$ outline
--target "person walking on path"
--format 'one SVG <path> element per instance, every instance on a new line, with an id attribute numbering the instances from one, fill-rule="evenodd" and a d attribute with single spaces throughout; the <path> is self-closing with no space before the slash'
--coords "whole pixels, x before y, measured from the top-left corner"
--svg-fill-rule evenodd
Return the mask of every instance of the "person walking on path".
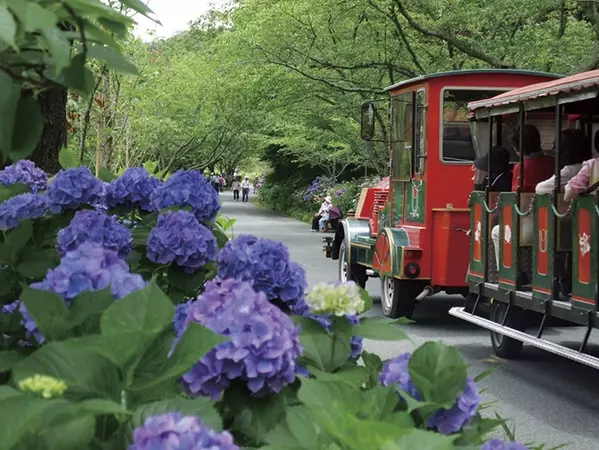
<path id="1" fill-rule="evenodd" d="M 234 201 L 239 201 L 239 193 L 241 189 L 241 182 L 240 184 L 239 180 L 235 179 L 232 184 L 233 195 Z"/>
<path id="2" fill-rule="evenodd" d="M 250 183 L 249 178 L 246 176 L 244 180 L 241 184 L 242 190 L 242 202 L 247 202 L 249 201 L 249 197 Z"/>

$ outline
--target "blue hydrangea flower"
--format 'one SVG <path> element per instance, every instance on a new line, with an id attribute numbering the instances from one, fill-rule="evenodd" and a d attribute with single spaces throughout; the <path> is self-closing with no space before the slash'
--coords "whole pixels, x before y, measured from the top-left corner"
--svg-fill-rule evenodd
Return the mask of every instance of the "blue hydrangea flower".
<path id="1" fill-rule="evenodd" d="M 209 262 L 214 260 L 218 251 L 217 242 L 210 229 L 199 223 L 195 216 L 189 212 L 181 210 L 177 211 L 169 211 L 159 217 L 156 225 L 150 233 L 147 243 L 147 258 L 159 264 L 167 264 L 173 262 L 178 266 L 183 268 L 188 273 L 193 273 Z"/>
<path id="2" fill-rule="evenodd" d="M 478 387 L 471 377 L 468 376 L 464 392 L 456 399 L 456 403 L 449 409 L 441 409 L 430 416 L 427 424 L 429 428 L 436 429 L 440 434 L 448 435 L 459 431 L 475 417 L 481 399 L 478 391 Z M 399 388 L 419 400 L 422 398 L 413 384 L 409 373 L 408 366 L 411 353 L 406 353 L 386 362 L 380 375 L 379 380 L 383 385 L 388 386 L 396 383 Z"/>
<path id="3" fill-rule="evenodd" d="M 35 219 L 44 216 L 48 211 L 48 205 L 46 197 L 39 194 L 25 193 L 13 197 L 1 203 L 0 204 L 0 229 L 7 230 L 17 227 L 20 221 L 26 219 Z"/>
<path id="4" fill-rule="evenodd" d="M 224 279 L 229 278 L 250 282 L 256 291 L 264 292 L 269 300 L 279 299 L 292 308 L 294 304 L 303 299 L 307 284 L 305 270 L 299 265 L 290 261 L 288 248 L 281 243 L 249 235 L 242 235 L 227 243 L 219 253 L 216 260 L 218 268 L 218 276 Z"/>
<path id="5" fill-rule="evenodd" d="M 82 242 L 93 242 L 101 245 L 105 248 L 116 252 L 121 258 L 125 258 L 130 252 L 133 239 L 131 231 L 112 217 L 100 211 L 88 210 L 82 210 L 76 212 L 68 227 L 61 229 L 57 235 L 57 249 L 60 255 L 64 255 L 69 251 L 75 250 Z"/>
<path id="6" fill-rule="evenodd" d="M 90 205 L 95 206 L 103 204 L 105 199 L 105 188 L 104 183 L 92 175 L 91 171 L 86 167 L 74 168 L 59 171 L 50 184 L 47 191 L 49 207 L 53 212 L 58 213 L 64 210 L 73 209 L 77 209 L 83 205 Z"/>
<path id="7" fill-rule="evenodd" d="M 489 441 L 482 446 L 481 450 L 528 450 L 528 447 L 520 443 L 514 442 L 505 442 L 501 440 L 497 439 L 492 439 L 494 440 Z"/>
<path id="8" fill-rule="evenodd" d="M 12 303 L 4 305 L 0 308 L 0 314 L 12 314 L 19 309 L 20 303 L 19 299 L 12 302 Z"/>
<path id="9" fill-rule="evenodd" d="M 84 242 L 75 250 L 68 252 L 61 260 L 60 265 L 49 271 L 43 281 L 31 284 L 30 288 L 34 289 L 52 292 L 61 296 L 68 307 L 70 307 L 73 299 L 78 295 L 84 292 L 101 290 L 106 288 L 110 285 L 111 293 L 117 301 L 134 291 L 143 288 L 146 283 L 140 275 L 130 273 L 129 267 L 126 262 L 118 257 L 117 253 L 106 249 L 97 243 Z M 29 333 L 41 344 L 46 340 L 38 330 L 36 324 L 22 302 L 19 309 L 23 317 L 23 324 Z"/>
<path id="10" fill-rule="evenodd" d="M 263 293 L 254 291 L 249 283 L 232 280 L 224 280 L 219 283 L 207 282 L 204 293 L 190 306 L 187 323 L 196 322 L 219 334 L 229 337 L 230 341 L 219 343 L 192 368 L 182 379 L 188 393 L 195 396 L 209 396 L 215 401 L 234 379 L 243 379 L 252 395 L 261 396 L 272 392 L 277 393 L 286 385 L 292 383 L 296 377 L 296 360 L 303 352 L 299 342 L 299 328 L 296 328 L 290 318 L 268 301 Z"/>
<path id="11" fill-rule="evenodd" d="M 34 194 L 47 188 L 48 175 L 44 171 L 36 167 L 32 161 L 26 160 L 22 160 L 6 167 L 0 171 L 0 184 L 7 186 L 12 184 L 21 183 L 28 185 Z"/>
<path id="12" fill-rule="evenodd" d="M 160 184 L 160 180 L 150 175 L 146 169 L 141 167 L 129 168 L 118 178 L 110 183 L 107 188 L 106 197 L 106 202 L 109 208 L 113 208 L 117 206 L 123 206 L 129 209 L 137 208 L 149 212 L 153 211 L 154 209 L 150 201 L 150 197 L 152 193 Z"/>
<path id="13" fill-rule="evenodd" d="M 183 332 L 185 328 L 185 323 L 187 319 L 189 309 L 192 303 L 192 299 L 186 302 L 178 305 L 176 307 L 173 323 L 174 330 L 177 336 L 180 336 Z"/>
<path id="14" fill-rule="evenodd" d="M 153 191 L 150 197 L 153 208 L 158 211 L 173 206 L 183 207 L 190 206 L 198 221 L 202 222 L 208 219 L 214 220 L 220 208 L 220 204 L 219 197 L 212 185 L 200 172 L 191 170 L 182 170 L 176 172 Z"/>
<path id="15" fill-rule="evenodd" d="M 232 435 L 226 431 L 218 433 L 202 424 L 199 418 L 192 416 L 183 416 L 179 413 L 168 413 L 152 416 L 145 420 L 144 425 L 136 428 L 133 433 L 133 444 L 129 446 L 129 450 L 240 450 L 234 443 Z"/>

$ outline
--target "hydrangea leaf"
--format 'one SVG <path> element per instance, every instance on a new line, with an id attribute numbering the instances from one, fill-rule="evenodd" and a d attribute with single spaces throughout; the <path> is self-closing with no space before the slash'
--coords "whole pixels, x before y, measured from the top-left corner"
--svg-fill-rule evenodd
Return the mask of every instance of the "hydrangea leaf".
<path id="1" fill-rule="evenodd" d="M 137 332 L 149 335 L 157 335 L 171 325 L 174 314 L 174 307 L 169 298 L 159 289 L 154 280 L 143 288 L 135 291 L 109 307 L 102 316 L 101 327 L 103 335 L 116 335 Z"/>
<path id="2" fill-rule="evenodd" d="M 58 21 L 57 15 L 51 11 L 34 2 L 29 2 L 26 9 L 25 23 L 25 31 L 30 32 L 55 27 Z"/>
<path id="3" fill-rule="evenodd" d="M 370 374 L 367 368 L 359 366 L 351 366 L 332 373 L 325 372 L 309 366 L 308 370 L 316 379 L 326 381 L 342 381 L 354 386 L 357 390 L 362 386 L 365 381 L 369 378 Z"/>
<path id="4" fill-rule="evenodd" d="M 44 118 L 39 103 L 33 98 L 21 98 L 18 104 L 15 120 L 11 148 L 9 154 L 9 158 L 13 161 L 17 161 L 29 157 L 33 152 L 41 139 L 44 126 Z"/>
<path id="5" fill-rule="evenodd" d="M 75 168 L 81 166 L 76 156 L 72 151 L 65 147 L 59 153 L 59 163 L 63 169 Z"/>
<path id="6" fill-rule="evenodd" d="M 206 275 L 205 267 L 195 273 L 189 274 L 185 272 L 182 268 L 172 265 L 167 272 L 168 281 L 171 287 L 179 290 L 190 297 L 196 296 L 201 288 L 204 284 L 207 278 Z"/>
<path id="7" fill-rule="evenodd" d="M 15 389 L 7 385 L 3 385 L 1 386 L 0 387 L 0 401 L 4 400 L 8 398 L 23 395 L 22 392 Z"/>
<path id="8" fill-rule="evenodd" d="M 300 342 L 304 350 L 304 354 L 301 360 L 305 365 L 311 365 L 320 370 L 332 372 L 345 364 L 348 360 L 351 353 L 351 336 L 343 334 L 329 334 L 315 320 L 299 317 L 301 318 L 294 318 L 294 322 L 301 324 L 302 330 L 300 337 Z"/>
<path id="9" fill-rule="evenodd" d="M 316 425 L 312 416 L 308 410 L 302 406 L 295 406 L 286 409 L 286 420 L 277 425 L 272 431 L 267 434 L 264 440 L 274 448 L 288 450 L 305 450 L 323 448 L 322 434 Z"/>
<path id="10" fill-rule="evenodd" d="M 404 340 L 408 339 L 406 333 L 396 325 L 396 321 L 392 319 L 377 317 L 360 318 L 360 323 L 354 326 L 353 333 L 366 339 L 390 341 Z"/>
<path id="11" fill-rule="evenodd" d="M 467 374 L 467 367 L 457 349 L 446 345 L 440 342 L 426 342 L 414 352 L 409 361 L 409 372 L 414 384 L 424 401 L 436 402 L 446 408 L 452 407 L 456 399 L 465 389 Z"/>
<path id="12" fill-rule="evenodd" d="M 61 76 L 67 86 L 75 93 L 87 98 L 92 92 L 94 85 L 94 75 L 85 65 L 86 62 L 83 54 L 78 54 L 73 57 L 69 66 L 62 71 Z M 99 178 L 105 181 L 102 177 Z"/>
<path id="13" fill-rule="evenodd" d="M 362 399 L 360 391 L 356 390 L 352 385 L 341 381 L 322 381 L 310 379 L 303 379 L 301 387 L 298 392 L 298 399 L 311 410 L 329 409 L 334 401 L 339 406 L 353 413 L 358 412 L 362 406 Z"/>
<path id="14" fill-rule="evenodd" d="M 58 254 L 54 248 L 42 249 L 38 249 L 31 247 L 26 247 L 20 255 L 19 262 L 16 268 L 19 273 L 25 278 L 37 280 L 42 279 L 50 269 L 58 265 L 59 261 Z"/>
<path id="15" fill-rule="evenodd" d="M 10 351 L 0 351 L 0 372 L 5 372 L 10 371 L 15 364 L 22 360 L 26 356 L 21 353 L 14 351 Z"/>
<path id="16" fill-rule="evenodd" d="M 430 431 L 414 429 L 411 433 L 401 437 L 394 443 L 388 443 L 383 446 L 381 450 L 406 450 L 416 448 L 419 450 L 453 450 L 456 437 L 444 436 L 434 432 Z"/>
<path id="17" fill-rule="evenodd" d="M 0 39 L 14 48 L 15 46 L 15 37 L 17 30 L 17 25 L 15 19 L 9 9 L 5 5 L 0 5 Z"/>
<path id="18" fill-rule="evenodd" d="M 222 402 L 230 412 L 233 420 L 231 427 L 231 432 L 241 433 L 246 436 L 253 445 L 257 445 L 263 443 L 267 434 L 277 426 L 285 418 L 285 403 L 283 395 L 269 395 L 261 398 L 257 398 L 249 396 L 246 388 L 243 386 L 237 389 L 233 388 L 226 390 Z"/>
<path id="19" fill-rule="evenodd" d="M 78 346 L 78 347 L 103 356 L 119 367 L 124 372 L 131 365 L 132 361 L 139 362 L 139 354 L 143 354 L 152 343 L 154 336 L 149 336 L 145 334 L 137 332 L 131 332 L 131 333 L 107 336 L 95 335 L 90 335 L 70 340 L 73 344 Z"/>
<path id="20" fill-rule="evenodd" d="M 32 437 L 26 440 L 26 444 L 28 448 L 37 448 L 69 450 L 78 450 L 84 448 L 88 448 L 94 436 L 96 421 L 92 415 L 79 413 L 66 420 L 62 416 L 57 422 L 43 428 L 43 432 L 37 433 L 32 433 Z"/>
<path id="21" fill-rule="evenodd" d="M 171 378 L 175 378 L 183 374 L 189 370 L 205 355 L 216 345 L 227 340 L 227 339 L 196 323 L 190 323 L 185 330 L 181 338 L 177 344 L 169 359 L 166 354 L 162 355 L 160 370 L 151 374 L 147 382 L 135 388 L 147 389 Z"/>
<path id="22" fill-rule="evenodd" d="M 122 387 L 119 370 L 114 364 L 105 357 L 80 347 L 74 343 L 68 342 L 48 342 L 35 352 L 13 367 L 13 377 L 16 383 L 20 380 L 38 374 L 51 376 L 65 382 L 69 386 L 63 396 L 73 398 L 102 398 L 120 401 L 120 394 Z"/>
<path id="23" fill-rule="evenodd" d="M 1 203 L 17 195 L 31 192 L 31 188 L 27 184 L 23 183 L 15 183 L 7 186 L 0 185 L 0 203 Z"/>
<path id="24" fill-rule="evenodd" d="M 3 448 L 13 448 L 17 443 L 22 441 L 26 435 L 32 431 L 42 418 L 48 420 L 68 403 L 64 401 L 51 399 L 51 400 L 33 396 L 25 395 L 6 398 L 0 402 L 0 434 L 2 437 L 2 444 Z"/>
<path id="25" fill-rule="evenodd" d="M 100 331 L 99 320 L 104 311 L 110 307 L 114 302 L 114 297 L 109 286 L 103 290 L 83 292 L 74 298 L 71 305 L 69 316 L 69 323 L 73 326 L 81 325 L 85 323 L 85 334 L 97 333 Z"/>
<path id="26" fill-rule="evenodd" d="M 18 85 L 12 80 L 10 76 L 3 72 L 0 72 L 0 154 L 8 156 L 12 148 L 12 139 L 16 113 L 20 97 L 20 90 Z M 0 22 L 0 30 L 4 26 Z M 7 9 L 6 12 L 12 18 Z M 2 8 L 0 5 L 0 12 Z"/>
<path id="27" fill-rule="evenodd" d="M 62 298 L 58 295 L 48 291 L 32 289 L 24 285 L 20 298 L 26 307 L 28 312 L 36 323 L 38 329 L 47 340 L 59 340 L 66 337 L 71 327 L 68 321 L 69 312 Z"/>

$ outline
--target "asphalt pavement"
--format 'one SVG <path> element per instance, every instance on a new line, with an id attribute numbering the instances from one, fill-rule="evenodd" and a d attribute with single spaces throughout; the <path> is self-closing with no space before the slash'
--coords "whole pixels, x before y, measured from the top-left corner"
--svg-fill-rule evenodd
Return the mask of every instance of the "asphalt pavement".
<path id="1" fill-rule="evenodd" d="M 494 416 L 495 412 L 510 420 L 519 442 L 547 444 L 547 449 L 565 443 L 570 450 L 599 450 L 599 371 L 526 345 L 520 359 L 507 361 L 496 358 L 492 351 L 488 332 L 449 315 L 447 310 L 464 302 L 462 297 L 437 294 L 418 305 L 414 319 L 416 323 L 407 326 L 406 330 L 412 342 L 366 342 L 366 349 L 388 359 L 430 340 L 440 340 L 459 349 L 470 365 L 473 376 L 492 368 L 497 369 L 481 383 L 484 402 L 491 402 L 485 414 Z M 224 192 L 222 214 L 237 219 L 232 231 L 233 235 L 252 234 L 283 242 L 288 246 L 292 259 L 305 267 L 310 285 L 323 281 L 335 281 L 337 277 L 337 262 L 325 258 L 322 251 L 322 233 L 311 233 L 309 225 L 262 209 L 252 203 L 233 202 L 231 192 Z M 579 327 L 564 330 L 547 330 L 545 337 L 574 346 L 584 333 Z M 379 279 L 370 279 L 366 287 L 376 302 L 371 314 L 382 314 L 378 302 L 381 292 Z M 595 330 L 589 345 L 591 353 L 599 356 L 599 330 Z"/>

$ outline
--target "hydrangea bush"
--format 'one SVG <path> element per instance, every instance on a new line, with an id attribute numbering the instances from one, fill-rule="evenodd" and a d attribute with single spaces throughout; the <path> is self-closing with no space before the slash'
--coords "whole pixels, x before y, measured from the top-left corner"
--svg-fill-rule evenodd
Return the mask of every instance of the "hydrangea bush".
<path id="1" fill-rule="evenodd" d="M 395 340 L 405 337 L 394 321 L 364 316 L 371 304 L 361 291 L 359 301 L 355 285 L 321 286 L 305 297 L 306 276 L 282 244 L 246 235 L 229 242 L 225 232 L 231 222 L 218 217 L 220 206 L 217 195 L 199 171 L 179 171 L 162 182 L 142 168 L 128 168 L 117 177 L 106 173 L 98 180 L 87 167 L 66 167 L 52 178 L 25 159 L 0 170 L 0 433 L 3 449 L 36 449 L 235 450 L 239 448 L 367 450 L 411 448 L 521 450 L 526 446 L 485 437 L 498 423 L 480 417 L 478 388 L 457 350 L 438 343 L 429 343 L 387 362 L 361 349 L 361 338 Z M 131 19 L 113 8 L 89 6 L 88 2 L 69 2 L 67 14 L 52 2 L 21 0 L 4 5 L 2 43 L 10 57 L 2 74 L 4 127 L 0 137 L 0 163 L 31 154 L 42 136 L 43 118 L 36 100 L 21 94 L 23 88 L 45 88 L 46 76 L 80 92 L 95 86 L 85 58 L 102 54 L 103 63 L 132 70 L 112 42 L 133 25 Z M 120 0 L 121 8 L 146 15 L 151 12 L 143 1 Z M 339 200 L 350 191 L 342 188 L 329 192 Z M 23 70 L 29 61 L 41 70 Z M 323 190 L 320 181 L 311 190 Z M 15 60 L 19 70 L 9 70 Z"/>

